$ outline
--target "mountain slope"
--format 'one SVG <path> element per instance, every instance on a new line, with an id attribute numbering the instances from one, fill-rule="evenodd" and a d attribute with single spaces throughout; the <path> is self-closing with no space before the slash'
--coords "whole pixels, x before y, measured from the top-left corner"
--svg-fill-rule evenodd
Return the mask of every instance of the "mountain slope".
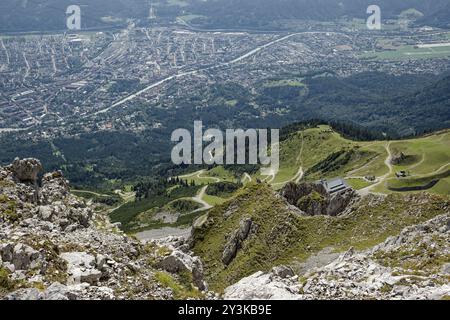
<path id="1" fill-rule="evenodd" d="M 117 299 L 170 299 L 205 298 L 199 289 L 204 290 L 205 286 L 202 278 L 201 263 L 197 258 L 179 250 L 182 241 L 162 242 L 145 245 L 133 238 L 127 236 L 110 223 L 105 212 L 96 208 L 70 193 L 69 185 L 60 172 L 49 173 L 44 175 L 38 187 L 38 176 L 43 167 L 37 159 L 16 159 L 12 165 L 0 168 L 0 299 L 22 300 Z"/>
<path id="2" fill-rule="evenodd" d="M 264 184 L 253 184 L 248 186 L 232 200 L 211 210 L 195 227 L 193 242 L 193 250 L 205 263 L 206 277 L 212 289 L 219 291 L 256 271 L 266 271 L 275 266 L 282 264 L 297 265 L 313 254 L 330 247 L 339 252 L 347 250 L 351 247 L 358 249 L 365 249 L 382 242 L 388 237 L 398 234 L 405 226 L 417 224 L 449 211 L 448 198 L 423 194 L 412 196 L 391 195 L 387 197 L 369 196 L 353 207 L 348 215 L 338 217 L 322 216 L 307 217 L 300 214 L 272 191 L 270 187 Z M 236 255 L 231 261 L 224 259 L 230 239 L 238 231 L 247 230 L 246 235 L 239 243 Z"/>
<path id="3" fill-rule="evenodd" d="M 291 269 L 285 266 L 274 267 L 269 273 L 258 272 L 227 288 L 224 295 L 225 299 L 294 299 L 299 300 L 322 299 L 372 299 L 445 300 L 449 298 L 450 288 L 448 281 L 450 253 L 447 243 L 450 229 L 450 215 L 439 216 L 419 225 L 405 228 L 398 236 L 388 238 L 385 242 L 361 253 L 351 249 L 328 263 L 325 253 L 313 257 L 310 262 L 312 269 L 302 276 L 299 280 Z"/>
<path id="4" fill-rule="evenodd" d="M 445 9 L 448 3 L 444 0 L 430 0 L 426 1 L 420 0 L 345 0 L 341 1 L 329 0 L 280 0 L 276 1 L 264 0 L 247 0 L 243 1 L 235 0 L 224 0 L 208 1 L 194 0 L 192 7 L 193 11 L 208 17 L 204 22 L 210 26 L 235 28 L 238 27 L 257 27 L 268 26 L 273 22 L 279 20 L 291 19 L 328 21 L 337 19 L 343 17 L 362 18 L 364 19 L 368 17 L 366 11 L 369 5 L 379 5 L 382 11 L 383 19 L 390 19 L 395 18 L 402 12 L 413 7 L 425 15 L 424 20 L 433 25 L 438 25 L 443 22 L 448 21 L 449 17 L 448 13 Z"/>
<path id="5" fill-rule="evenodd" d="M 382 8 L 383 18 L 395 18 L 403 11 L 414 7 L 425 15 L 419 23 L 442 27 L 448 25 L 449 17 L 449 7 L 446 0 L 346 0 L 339 1 L 333 0 L 279 0 L 275 1 L 265 0 L 212 0 L 208 1 L 200 0 L 173 1 L 161 0 L 153 1 L 158 15 L 173 21 L 180 15 L 192 14 L 192 16 L 204 17 L 200 21 L 201 25 L 209 27 L 244 28 L 274 27 L 278 29 L 277 22 L 289 19 L 329 21 L 344 17 L 361 18 L 367 18 L 366 10 L 369 5 L 376 4 Z M 0 3 L 0 30 L 12 32 L 17 31 L 58 30 L 65 29 L 65 10 L 73 2 L 66 0 L 7 0 Z M 82 22 L 84 27 L 105 27 L 110 26 L 101 18 L 112 17 L 116 24 L 124 22 L 126 18 L 132 18 L 145 19 L 148 15 L 149 6 L 147 0 L 94 0 L 76 3 L 82 7 L 84 20 Z"/>
<path id="6" fill-rule="evenodd" d="M 69 5 L 75 4 L 80 6 L 81 10 L 81 18 L 82 28 L 101 27 L 107 27 L 115 23 L 109 23 L 101 18 L 112 16 L 112 17 L 121 19 L 131 17 L 140 17 L 144 15 L 142 8 L 146 7 L 146 0 L 130 0 L 126 1 L 120 0 L 112 0 L 78 1 L 77 3 L 67 0 L 7 0 L 0 3 L 0 30 L 12 32 L 23 31 L 66 30 L 66 10 Z M 116 24 L 122 22 L 117 20 Z"/>

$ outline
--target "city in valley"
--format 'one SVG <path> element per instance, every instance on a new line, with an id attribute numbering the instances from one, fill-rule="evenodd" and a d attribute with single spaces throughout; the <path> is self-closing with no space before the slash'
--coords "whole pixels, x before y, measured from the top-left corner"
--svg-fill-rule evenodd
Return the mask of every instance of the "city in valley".
<path id="1" fill-rule="evenodd" d="M 0 131 L 26 130 L 36 136 L 120 129 L 138 131 L 167 125 L 163 119 L 155 118 L 148 122 L 138 116 L 141 109 L 183 109 L 179 102 L 197 96 L 195 108 L 208 109 L 212 102 L 206 94 L 205 88 L 214 84 L 238 83 L 251 92 L 262 86 L 277 86 L 275 79 L 285 76 L 285 85 L 300 86 L 305 75 L 316 73 L 315 77 L 325 77 L 329 74 L 343 78 L 366 72 L 383 72 L 394 75 L 429 73 L 436 74 L 449 65 L 450 43 L 448 32 L 431 28 L 409 29 L 405 31 L 376 32 L 343 25 L 336 31 L 328 31 L 320 25 L 316 31 L 288 33 L 197 31 L 179 26 L 161 27 L 137 27 L 132 23 L 124 30 L 90 32 L 4 36 L 0 37 Z M 257 117 L 266 117 L 273 113 L 283 112 L 282 108 L 272 109 L 254 100 L 253 105 Z M 232 107 L 237 101 L 230 99 L 224 103 Z M 125 117 L 117 117 L 123 110 L 127 110 Z"/>

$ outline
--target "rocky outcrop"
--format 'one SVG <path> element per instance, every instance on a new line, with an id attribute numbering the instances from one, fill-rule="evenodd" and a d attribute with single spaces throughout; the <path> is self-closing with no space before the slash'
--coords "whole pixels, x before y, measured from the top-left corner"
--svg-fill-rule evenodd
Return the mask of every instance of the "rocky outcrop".
<path id="1" fill-rule="evenodd" d="M 247 239 L 253 227 L 254 230 L 256 226 L 255 226 L 250 218 L 246 218 L 241 220 L 239 224 L 239 228 L 234 231 L 230 236 L 225 245 L 222 255 L 222 261 L 225 265 L 229 265 L 236 255 L 238 251 L 241 247 L 243 242 Z"/>
<path id="2" fill-rule="evenodd" d="M 67 262 L 67 271 L 69 275 L 68 284 L 78 284 L 83 283 L 96 284 L 100 279 L 102 275 L 101 271 L 97 269 L 96 258 L 93 256 L 84 252 L 70 252 L 66 253 L 62 253 L 60 257 Z M 103 262 L 99 261 L 100 267 L 103 267 Z"/>
<path id="3" fill-rule="evenodd" d="M 29 246 L 21 243 L 16 244 L 12 243 L 4 243 L 0 245 L 0 256 L 4 266 L 5 267 L 12 272 L 19 270 L 25 270 L 37 268 L 39 264 L 41 259 L 40 253 Z"/>
<path id="4" fill-rule="evenodd" d="M 332 216 L 336 216 L 342 214 L 360 199 L 357 194 L 354 190 L 348 190 L 341 193 L 337 193 L 332 195 L 328 197 L 327 206 L 325 212 L 326 215 Z"/>
<path id="5" fill-rule="evenodd" d="M 300 293 L 300 285 L 298 281 L 298 277 L 294 275 L 292 270 L 289 267 L 283 266 L 273 268 L 271 272 L 268 273 L 258 272 L 248 277 L 244 278 L 237 283 L 225 289 L 223 297 L 226 300 L 297 300 L 301 298 Z"/>
<path id="6" fill-rule="evenodd" d="M 189 247 L 184 241 L 168 240 L 166 244 L 171 248 L 172 255 L 167 256 L 159 247 L 143 243 L 122 233 L 117 227 L 110 223 L 107 212 L 94 211 L 86 201 L 71 194 L 68 182 L 60 171 L 44 175 L 40 185 L 36 179 L 41 168 L 40 162 L 34 159 L 15 160 L 15 165 L 0 168 L 0 299 L 64 300 L 81 299 L 170 299 L 174 297 L 176 288 L 161 282 L 154 275 L 167 270 L 175 283 L 182 287 L 185 280 L 179 273 L 189 272 L 192 276 L 192 283 L 202 290 L 206 290 L 206 284 L 203 280 L 203 267 L 200 260 L 188 251 Z M 159 267 L 154 265 L 153 261 L 162 261 Z M 196 292 L 197 297 L 202 293 Z"/>
<path id="7" fill-rule="evenodd" d="M 336 216 L 342 213 L 353 203 L 359 198 L 354 190 L 349 189 L 344 192 L 335 193 L 330 195 L 326 190 L 323 185 L 312 183 L 302 183 L 298 184 L 291 182 L 281 189 L 280 193 L 288 202 L 290 204 L 295 206 L 307 215 L 311 216 L 322 215 Z"/>
<path id="8" fill-rule="evenodd" d="M 359 252 L 351 249 L 324 266 L 311 269 L 299 279 L 293 275 L 293 271 L 285 266 L 274 268 L 268 273 L 258 272 L 225 289 L 224 294 L 224 299 L 367 299 L 439 299 L 450 296 L 450 285 L 448 281 L 448 259 L 450 255 L 450 215 L 446 213 L 420 225 L 405 228 L 398 236 L 392 237 L 371 249 Z"/>
<path id="9" fill-rule="evenodd" d="M 47 288 L 43 291 L 33 288 L 20 289 L 10 294 L 5 297 L 6 300 L 77 300 L 78 296 L 75 291 L 66 286 L 56 282 L 52 284 Z"/>
<path id="10" fill-rule="evenodd" d="M 189 272 L 192 276 L 193 283 L 199 290 L 206 290 L 207 288 L 206 282 L 204 280 L 204 275 L 203 266 L 201 261 L 198 257 L 194 257 L 181 251 L 173 250 L 170 255 L 163 258 L 156 266 L 171 273 Z"/>
<path id="11" fill-rule="evenodd" d="M 400 152 L 393 155 L 392 156 L 390 160 L 390 163 L 393 165 L 399 165 L 407 158 L 405 154 L 402 152 Z"/>
<path id="12" fill-rule="evenodd" d="M 417 299 L 439 299 L 450 294 L 450 286 L 446 277 L 443 261 L 450 257 L 450 249 L 448 245 L 450 238 L 450 216 L 446 214 L 435 218 L 423 224 L 406 228 L 397 236 L 389 238 L 384 242 L 367 251 L 357 252 L 350 250 L 326 266 L 310 271 L 302 288 L 303 298 L 310 299 Z"/>
<path id="13" fill-rule="evenodd" d="M 309 195 L 314 192 L 322 196 L 326 196 L 327 194 L 326 190 L 323 185 L 319 184 L 311 183 L 301 183 L 297 184 L 293 182 L 289 182 L 281 189 L 280 194 L 292 205 L 296 205 L 300 199 L 304 197 Z"/>
<path id="14" fill-rule="evenodd" d="M 21 182 L 27 182 L 36 183 L 38 175 L 43 169 L 41 162 L 39 160 L 32 158 L 22 159 L 16 158 L 10 167 L 13 174 L 15 178 L 16 178 Z"/>
<path id="15" fill-rule="evenodd" d="M 195 254 L 189 250 L 190 247 L 188 241 L 183 237 L 175 237 L 171 236 L 163 239 L 153 240 L 151 243 L 159 249 L 166 253 L 156 258 L 154 265 L 158 268 L 174 274 L 187 273 L 192 277 L 192 283 L 200 290 L 205 291 L 208 287 L 204 277 L 204 272 L 203 265 L 199 257 L 193 255 Z"/>
<path id="16" fill-rule="evenodd" d="M 42 186 L 40 190 L 40 199 L 41 203 L 46 204 L 50 204 L 56 201 L 60 201 L 66 198 L 69 194 L 70 190 L 69 183 L 64 177 L 61 171 L 55 171 L 57 172 L 49 173 L 44 175 L 42 181 Z"/>

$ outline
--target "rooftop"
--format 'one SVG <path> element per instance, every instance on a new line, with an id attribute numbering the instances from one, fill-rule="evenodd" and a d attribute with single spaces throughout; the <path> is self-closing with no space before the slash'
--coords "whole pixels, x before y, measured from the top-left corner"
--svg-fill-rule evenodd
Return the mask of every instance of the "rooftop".
<path id="1" fill-rule="evenodd" d="M 323 185 L 326 189 L 326 191 L 330 194 L 335 194 L 333 193 L 344 191 L 350 188 L 343 178 L 335 178 L 334 179 L 328 180 L 320 180 L 319 183 Z"/>

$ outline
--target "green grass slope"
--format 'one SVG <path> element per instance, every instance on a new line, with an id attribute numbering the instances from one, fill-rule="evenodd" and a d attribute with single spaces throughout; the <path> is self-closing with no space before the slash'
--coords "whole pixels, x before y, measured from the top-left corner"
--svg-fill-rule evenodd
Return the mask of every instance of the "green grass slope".
<path id="1" fill-rule="evenodd" d="M 327 247 L 331 247 L 338 251 L 343 251 L 353 247 L 360 249 L 368 248 L 383 241 L 389 236 L 397 234 L 406 226 L 416 224 L 429 219 L 449 209 L 449 198 L 430 194 L 408 195 L 393 194 L 384 198 L 366 197 L 349 216 L 341 217 L 317 216 L 309 217 L 300 216 L 289 210 L 284 200 L 277 196 L 268 184 L 252 184 L 240 190 L 235 198 L 210 210 L 205 223 L 195 229 L 193 251 L 200 256 L 205 266 L 207 280 L 213 290 L 221 291 L 229 285 L 259 270 L 265 271 L 276 265 L 303 261 L 311 255 Z M 239 227 L 239 222 L 245 218 L 250 218 L 258 226 L 257 231 L 244 242 L 235 259 L 227 267 L 222 263 L 221 258 L 227 236 Z"/>

